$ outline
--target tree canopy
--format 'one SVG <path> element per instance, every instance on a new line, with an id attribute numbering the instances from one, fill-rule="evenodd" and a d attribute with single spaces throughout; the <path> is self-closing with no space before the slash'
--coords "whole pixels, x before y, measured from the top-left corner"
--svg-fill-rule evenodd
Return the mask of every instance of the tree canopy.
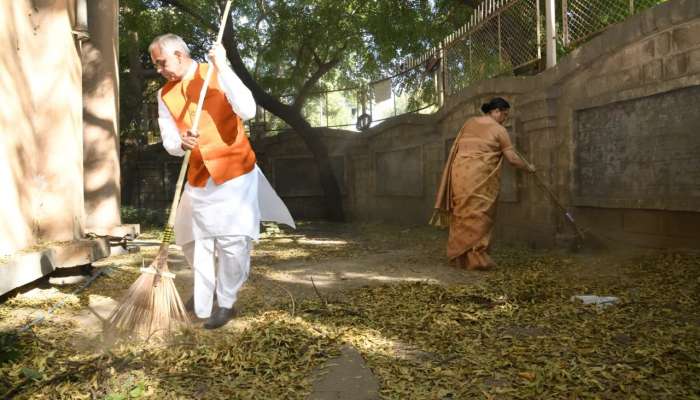
<path id="1" fill-rule="evenodd" d="M 267 93 L 300 109 L 313 91 L 352 86 L 391 74 L 398 63 L 410 55 L 418 54 L 434 45 L 448 33 L 465 21 L 472 9 L 468 2 L 457 1 L 399 0 L 254 0 L 234 0 L 232 17 L 237 47 L 244 62 L 253 77 Z M 134 69 L 134 52 L 145 71 L 151 67 L 146 49 L 152 38 L 164 32 L 171 32 L 182 36 L 191 47 L 194 57 L 201 59 L 210 42 L 219 20 L 220 6 L 217 1 L 195 0 L 164 1 L 150 0 L 126 0 L 121 2 L 121 71 L 124 75 L 126 101 L 140 99 L 140 94 L 130 92 L 142 90 L 147 97 L 154 91 L 147 87 L 129 86 L 129 75 Z M 133 112 L 133 107 L 127 105 L 124 110 Z M 125 115 L 127 126 L 132 115 Z M 138 74 L 141 81 L 145 74 Z"/>
<path id="2" fill-rule="evenodd" d="M 300 135 L 316 161 L 320 181 L 326 196 L 327 216 L 335 221 L 344 219 L 340 189 L 333 172 L 325 143 L 301 111 L 312 92 L 320 90 L 360 84 L 390 74 L 401 59 L 428 49 L 466 20 L 472 10 L 470 2 L 436 0 L 234 0 L 231 22 L 223 41 L 235 71 L 252 92 L 258 104 L 281 119 Z M 189 43 L 194 57 L 201 59 L 217 29 L 223 1 L 187 0 L 124 0 L 121 4 L 120 36 L 123 55 L 120 64 L 123 86 L 122 125 L 123 137 L 137 136 L 143 133 L 143 124 L 139 124 L 140 108 L 146 97 L 153 94 L 158 85 L 152 82 L 144 84 L 145 78 L 154 77 L 147 52 L 148 44 L 154 36 L 167 32 L 178 34 Z"/>

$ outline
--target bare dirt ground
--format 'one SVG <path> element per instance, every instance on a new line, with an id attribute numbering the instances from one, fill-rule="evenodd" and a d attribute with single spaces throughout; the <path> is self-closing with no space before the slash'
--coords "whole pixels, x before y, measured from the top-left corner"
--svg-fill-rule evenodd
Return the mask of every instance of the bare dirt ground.
<path id="1" fill-rule="evenodd" d="M 293 231 L 270 226 L 254 249 L 251 275 L 237 303 L 241 315 L 219 331 L 204 331 L 199 324 L 163 344 L 127 340 L 111 344 L 104 341 L 105 319 L 138 274 L 138 267 L 151 261 L 158 240 L 148 234 L 136 241 L 141 247 L 140 253 L 111 257 L 94 265 L 104 273 L 87 289 L 72 295 L 81 285 L 54 287 L 42 282 L 24 288 L 0 303 L 0 345 L 0 392 L 23 398 L 361 398 L 562 398 L 647 398 L 700 396 L 700 317 L 697 294 L 700 290 L 700 259 L 697 255 L 651 252 L 580 254 L 498 246 L 493 252 L 500 266 L 492 272 L 469 272 L 447 265 L 444 258 L 446 233 L 426 227 L 411 228 L 380 224 L 336 224 L 307 221 Z M 169 262 L 183 300 L 190 298 L 192 274 L 181 253 L 173 245 Z M 578 293 L 619 296 L 619 303 L 610 307 L 580 306 L 569 299 Z M 40 316 L 47 318 L 22 334 L 16 330 Z M 361 383 L 337 381 L 355 373 Z M 348 367 L 339 373 L 322 365 Z M 356 388 L 372 386 L 373 390 L 363 394 Z M 50 316 L 46 311 L 61 304 Z"/>

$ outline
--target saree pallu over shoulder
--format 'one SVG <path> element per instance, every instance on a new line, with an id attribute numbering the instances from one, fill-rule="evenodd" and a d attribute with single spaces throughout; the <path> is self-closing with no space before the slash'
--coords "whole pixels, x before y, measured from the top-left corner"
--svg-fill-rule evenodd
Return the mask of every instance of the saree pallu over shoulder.
<path id="1" fill-rule="evenodd" d="M 429 224 L 437 227 L 445 228 L 449 226 L 451 205 L 450 199 L 451 189 L 450 181 L 451 169 L 458 147 L 459 142 L 464 132 L 463 128 L 458 134 L 453 143 L 443 171 L 439 187 L 437 193 L 433 213 L 429 221 Z"/>

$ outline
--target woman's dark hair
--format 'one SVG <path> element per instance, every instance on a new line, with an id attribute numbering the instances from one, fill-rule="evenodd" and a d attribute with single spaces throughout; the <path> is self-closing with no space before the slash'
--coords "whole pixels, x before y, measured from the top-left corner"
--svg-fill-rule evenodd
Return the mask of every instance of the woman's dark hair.
<path id="1" fill-rule="evenodd" d="M 488 114 L 491 111 L 497 109 L 502 111 L 510 109 L 510 104 L 504 99 L 500 97 L 494 97 L 489 102 L 485 103 L 481 106 L 481 109 L 484 114 Z"/>

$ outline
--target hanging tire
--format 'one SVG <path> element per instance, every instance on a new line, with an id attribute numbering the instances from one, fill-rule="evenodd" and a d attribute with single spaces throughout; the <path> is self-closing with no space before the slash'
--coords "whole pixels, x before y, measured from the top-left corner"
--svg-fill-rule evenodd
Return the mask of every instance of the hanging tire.
<path id="1" fill-rule="evenodd" d="M 364 113 L 357 117 L 357 120 L 356 127 L 359 131 L 363 131 L 369 129 L 371 125 L 372 119 L 371 115 L 367 114 L 368 113 Z"/>

